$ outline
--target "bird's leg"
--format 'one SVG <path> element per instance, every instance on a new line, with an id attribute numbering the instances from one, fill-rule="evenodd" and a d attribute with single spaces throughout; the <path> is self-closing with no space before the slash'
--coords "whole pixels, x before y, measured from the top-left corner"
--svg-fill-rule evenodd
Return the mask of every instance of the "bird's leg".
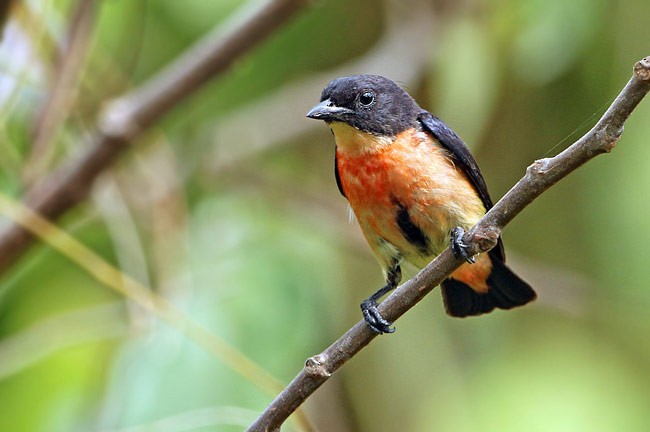
<path id="1" fill-rule="evenodd" d="M 451 242 L 450 246 L 453 253 L 456 259 L 465 259 L 469 263 L 475 263 L 475 258 L 469 255 L 467 250 L 469 246 L 463 242 L 463 237 L 465 233 L 464 229 L 460 227 L 457 227 L 451 230 Z"/>
<path id="2" fill-rule="evenodd" d="M 388 333 L 393 333 L 396 329 L 390 325 L 393 324 L 382 317 L 377 308 L 378 300 L 387 293 L 396 288 L 401 278 L 401 267 L 395 262 L 392 267 L 388 269 L 386 277 L 386 285 L 377 291 L 368 298 L 362 302 L 360 306 L 363 314 L 364 319 L 368 325 L 374 332 L 379 334 Z"/>

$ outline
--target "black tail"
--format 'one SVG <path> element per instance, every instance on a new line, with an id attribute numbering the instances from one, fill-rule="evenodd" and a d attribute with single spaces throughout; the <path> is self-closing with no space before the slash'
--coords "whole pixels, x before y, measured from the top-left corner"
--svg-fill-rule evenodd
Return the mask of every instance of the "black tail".
<path id="1" fill-rule="evenodd" d="M 458 317 L 475 316 L 491 312 L 494 308 L 509 309 L 526 304 L 536 298 L 536 294 L 530 286 L 511 271 L 496 254 L 490 253 L 493 268 L 487 282 L 489 288 L 486 293 L 479 293 L 460 281 L 450 278 L 442 282 L 441 289 L 447 315 Z"/>

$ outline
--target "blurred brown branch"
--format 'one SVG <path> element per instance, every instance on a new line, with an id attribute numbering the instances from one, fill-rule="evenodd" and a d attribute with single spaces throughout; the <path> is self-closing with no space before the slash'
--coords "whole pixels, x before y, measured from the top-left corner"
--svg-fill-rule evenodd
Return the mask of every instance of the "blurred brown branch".
<path id="1" fill-rule="evenodd" d="M 247 5 L 233 18 L 187 50 L 174 62 L 139 88 L 108 104 L 94 132 L 81 147 L 86 149 L 77 159 L 61 167 L 50 176 L 44 178 L 26 194 L 25 204 L 47 219 L 55 219 L 86 198 L 94 180 L 127 148 L 129 143 L 150 127 L 179 103 L 196 91 L 211 78 L 225 71 L 236 60 L 270 35 L 302 8 L 308 4 L 308 0 L 269 0 L 261 4 Z M 32 235 L 15 223 L 10 223 L 0 228 L 0 274 L 6 271 L 28 248 L 34 241 Z"/>
<path id="2" fill-rule="evenodd" d="M 15 0 L 5 0 L 0 3 L 0 42 L 3 38 L 5 24 L 11 12 L 12 7 Z"/>
<path id="3" fill-rule="evenodd" d="M 538 160 L 528 167 L 526 174 L 465 236 L 464 242 L 470 245 L 471 254 L 485 252 L 494 247 L 502 229 L 528 205 L 551 186 L 597 155 L 610 152 L 615 146 L 623 131 L 624 122 L 650 89 L 650 56 L 635 64 L 633 76 L 597 124 L 585 135 L 555 157 Z M 249 432 L 278 431 L 285 420 L 335 372 L 377 336 L 364 322 L 360 321 L 323 352 L 308 359 L 303 369 L 248 429 Z M 396 289 L 394 293 L 380 304 L 380 313 L 390 321 L 395 321 L 421 300 L 462 263 L 447 249 L 414 277 Z"/>

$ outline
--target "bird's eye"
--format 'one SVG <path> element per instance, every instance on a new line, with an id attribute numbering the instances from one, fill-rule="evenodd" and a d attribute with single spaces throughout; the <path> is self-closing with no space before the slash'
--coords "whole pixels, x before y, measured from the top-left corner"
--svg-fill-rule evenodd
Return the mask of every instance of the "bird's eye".
<path id="1" fill-rule="evenodd" d="M 369 91 L 364 91 L 359 97 L 359 102 L 362 106 L 367 107 L 373 104 L 375 100 L 375 95 L 373 92 Z"/>

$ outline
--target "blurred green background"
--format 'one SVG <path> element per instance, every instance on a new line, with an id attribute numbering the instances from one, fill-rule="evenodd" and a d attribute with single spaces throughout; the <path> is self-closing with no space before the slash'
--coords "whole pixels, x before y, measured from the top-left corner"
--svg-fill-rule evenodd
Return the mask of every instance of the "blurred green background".
<path id="1" fill-rule="evenodd" d="M 358 303 L 382 284 L 380 271 L 333 182 L 333 140 L 326 125 L 303 117 L 330 78 L 353 73 L 379 73 L 400 82 L 419 102 L 453 127 L 473 149 L 495 200 L 508 191 L 533 160 L 554 155 L 588 130 L 629 79 L 633 63 L 650 53 L 650 2 L 602 0 L 380 1 L 319 0 L 312 3 L 259 47 L 175 109 L 96 182 L 90 199 L 60 220 L 60 226 L 124 272 L 145 284 L 285 383 L 298 373 L 307 357 L 322 350 L 360 318 Z M 645 100 L 632 115 L 617 149 L 594 160 L 544 194 L 508 226 L 504 234 L 509 262 L 540 294 L 537 302 L 519 310 L 459 321 L 445 316 L 437 290 L 397 323 L 397 334 L 378 338 L 322 387 L 304 406 L 308 417 L 323 431 L 650 431 L 650 254 L 644 242 L 650 235 L 650 101 Z M 38 244 L 0 279 L 0 431 L 237 431 L 249 424 L 272 399 L 252 379 L 243 378 L 192 340 L 103 285 L 59 252 Z M 15 0 L 4 24 L 0 50 L 0 192 L 19 200 L 29 186 L 78 153 L 105 102 L 142 84 L 205 34 L 236 12 L 243 2 L 191 0 Z M 63 94 L 48 111 L 46 107 L 67 46 L 74 55 Z M 73 46 L 68 36 L 76 13 L 86 2 L 94 5 Z M 40 124 L 43 111 L 51 114 L 47 130 Z"/>

